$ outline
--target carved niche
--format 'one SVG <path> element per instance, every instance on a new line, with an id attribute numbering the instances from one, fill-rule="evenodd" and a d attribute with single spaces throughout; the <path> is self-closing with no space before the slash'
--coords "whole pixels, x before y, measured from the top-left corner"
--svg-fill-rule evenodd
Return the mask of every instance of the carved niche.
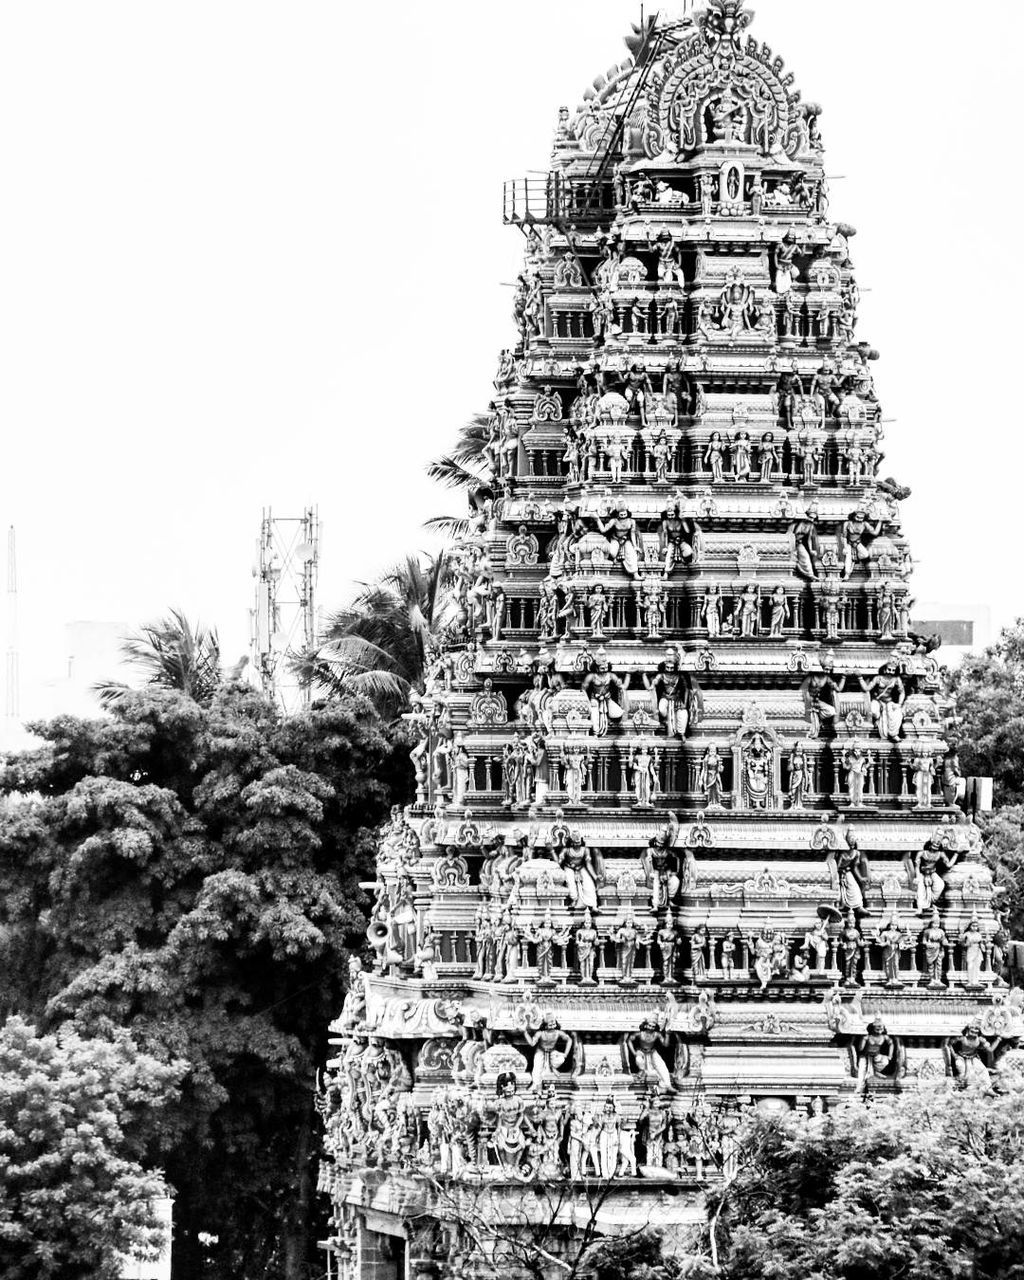
<path id="1" fill-rule="evenodd" d="M 756 704 L 752 704 L 744 710 L 743 723 L 732 741 L 734 809 L 770 811 L 781 807 L 781 754 L 779 736 L 768 727 L 763 710 Z"/>
<path id="2" fill-rule="evenodd" d="M 780 77 L 780 61 L 770 62 L 770 50 L 750 39 L 744 50 L 730 40 L 717 42 L 705 31 L 677 45 L 651 75 L 643 140 L 645 154 L 651 158 L 669 152 L 691 152 L 705 146 L 750 147 L 767 156 L 780 147 L 793 159 L 807 146 L 807 125 L 799 106 L 799 93 L 791 91 L 792 76 Z"/>

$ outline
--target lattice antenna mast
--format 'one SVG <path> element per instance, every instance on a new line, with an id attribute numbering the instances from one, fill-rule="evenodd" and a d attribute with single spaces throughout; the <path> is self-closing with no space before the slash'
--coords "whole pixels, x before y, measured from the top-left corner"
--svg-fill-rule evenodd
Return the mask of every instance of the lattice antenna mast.
<path id="1" fill-rule="evenodd" d="M 251 643 L 254 664 L 266 693 L 277 700 L 287 712 L 296 711 L 308 702 L 309 692 L 293 671 L 293 659 L 315 647 L 318 635 L 318 616 L 315 602 L 321 529 L 316 507 L 308 507 L 299 517 L 275 517 L 270 508 L 264 509 L 261 521 L 257 564 L 253 571 L 255 579 L 255 601 L 252 613 Z"/>
<path id="2" fill-rule="evenodd" d="M 15 528 L 11 525 L 8 532 L 7 597 L 7 640 L 6 665 L 5 716 L 8 722 L 17 722 L 20 718 L 20 683 L 17 600 L 16 538 Z"/>

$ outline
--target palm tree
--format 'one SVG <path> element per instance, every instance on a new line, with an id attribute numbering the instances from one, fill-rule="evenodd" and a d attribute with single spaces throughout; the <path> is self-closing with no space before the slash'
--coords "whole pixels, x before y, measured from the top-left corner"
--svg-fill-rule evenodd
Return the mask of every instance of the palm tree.
<path id="1" fill-rule="evenodd" d="M 410 556 L 384 574 L 376 583 L 364 585 L 352 605 L 328 618 L 322 642 L 314 652 L 299 656 L 293 665 L 300 678 L 329 696 L 355 692 L 368 698 L 382 714 L 397 714 L 407 703 L 411 692 L 422 691 L 431 652 L 440 644 L 450 611 L 446 589 L 445 556 L 435 558 Z"/>
<path id="2" fill-rule="evenodd" d="M 453 450 L 428 465 L 428 475 L 446 486 L 470 490 L 474 487 L 490 483 L 481 466 L 484 451 L 491 437 L 491 420 L 489 414 L 476 414 L 460 428 Z"/>
<path id="3" fill-rule="evenodd" d="M 461 489 L 467 493 L 471 509 L 477 512 L 482 510 L 487 500 L 494 497 L 491 478 L 482 465 L 484 452 L 491 436 L 491 420 L 489 414 L 476 414 L 460 429 L 454 450 L 427 465 L 428 476 L 450 488 Z M 440 532 L 450 537 L 460 536 L 468 532 L 470 521 L 465 518 L 442 516 L 427 521 L 424 527 L 434 532 Z"/>
<path id="4" fill-rule="evenodd" d="M 408 557 L 372 584 L 366 584 L 351 605 L 328 618 L 322 642 L 314 651 L 294 656 L 291 668 L 303 683 L 331 697 L 354 692 L 369 698 L 381 714 L 395 715 L 407 705 L 411 693 L 422 691 L 430 654 L 441 645 L 453 611 L 447 588 L 446 558 L 443 552 L 435 557 Z M 428 475 L 447 486 L 467 491 L 471 508 L 479 511 L 493 493 L 482 459 L 491 434 L 490 414 L 477 414 L 461 427 L 453 451 L 428 465 Z M 470 523 L 466 518 L 443 516 L 427 521 L 427 528 L 454 538 L 467 532 Z"/>
<path id="5" fill-rule="evenodd" d="M 120 646 L 123 660 L 139 669 L 144 674 L 144 683 L 150 686 L 180 691 L 198 703 L 208 705 L 222 682 L 219 641 L 216 631 L 189 622 L 182 611 L 172 609 L 167 617 L 143 626 L 138 633 L 125 637 Z M 130 690 L 130 686 L 117 682 L 102 682 L 93 687 L 103 707 L 108 709 L 117 704 Z"/>

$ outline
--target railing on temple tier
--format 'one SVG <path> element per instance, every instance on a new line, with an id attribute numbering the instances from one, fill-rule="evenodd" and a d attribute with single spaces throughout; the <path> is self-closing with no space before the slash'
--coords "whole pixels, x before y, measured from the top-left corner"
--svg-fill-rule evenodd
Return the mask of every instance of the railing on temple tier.
<path id="1" fill-rule="evenodd" d="M 617 211 L 616 183 L 610 180 L 573 179 L 557 173 L 507 180 L 504 185 L 503 219 L 506 224 L 572 224 L 577 227 L 609 220 Z"/>

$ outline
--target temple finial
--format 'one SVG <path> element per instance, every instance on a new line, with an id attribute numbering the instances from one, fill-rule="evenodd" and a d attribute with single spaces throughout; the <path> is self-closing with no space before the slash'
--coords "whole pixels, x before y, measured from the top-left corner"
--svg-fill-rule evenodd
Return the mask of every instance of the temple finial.
<path id="1" fill-rule="evenodd" d="M 697 14 L 697 20 L 710 46 L 717 50 L 721 44 L 726 43 L 739 50 L 741 34 L 753 21 L 754 13 L 743 8 L 743 0 L 707 0 L 707 8 Z"/>

